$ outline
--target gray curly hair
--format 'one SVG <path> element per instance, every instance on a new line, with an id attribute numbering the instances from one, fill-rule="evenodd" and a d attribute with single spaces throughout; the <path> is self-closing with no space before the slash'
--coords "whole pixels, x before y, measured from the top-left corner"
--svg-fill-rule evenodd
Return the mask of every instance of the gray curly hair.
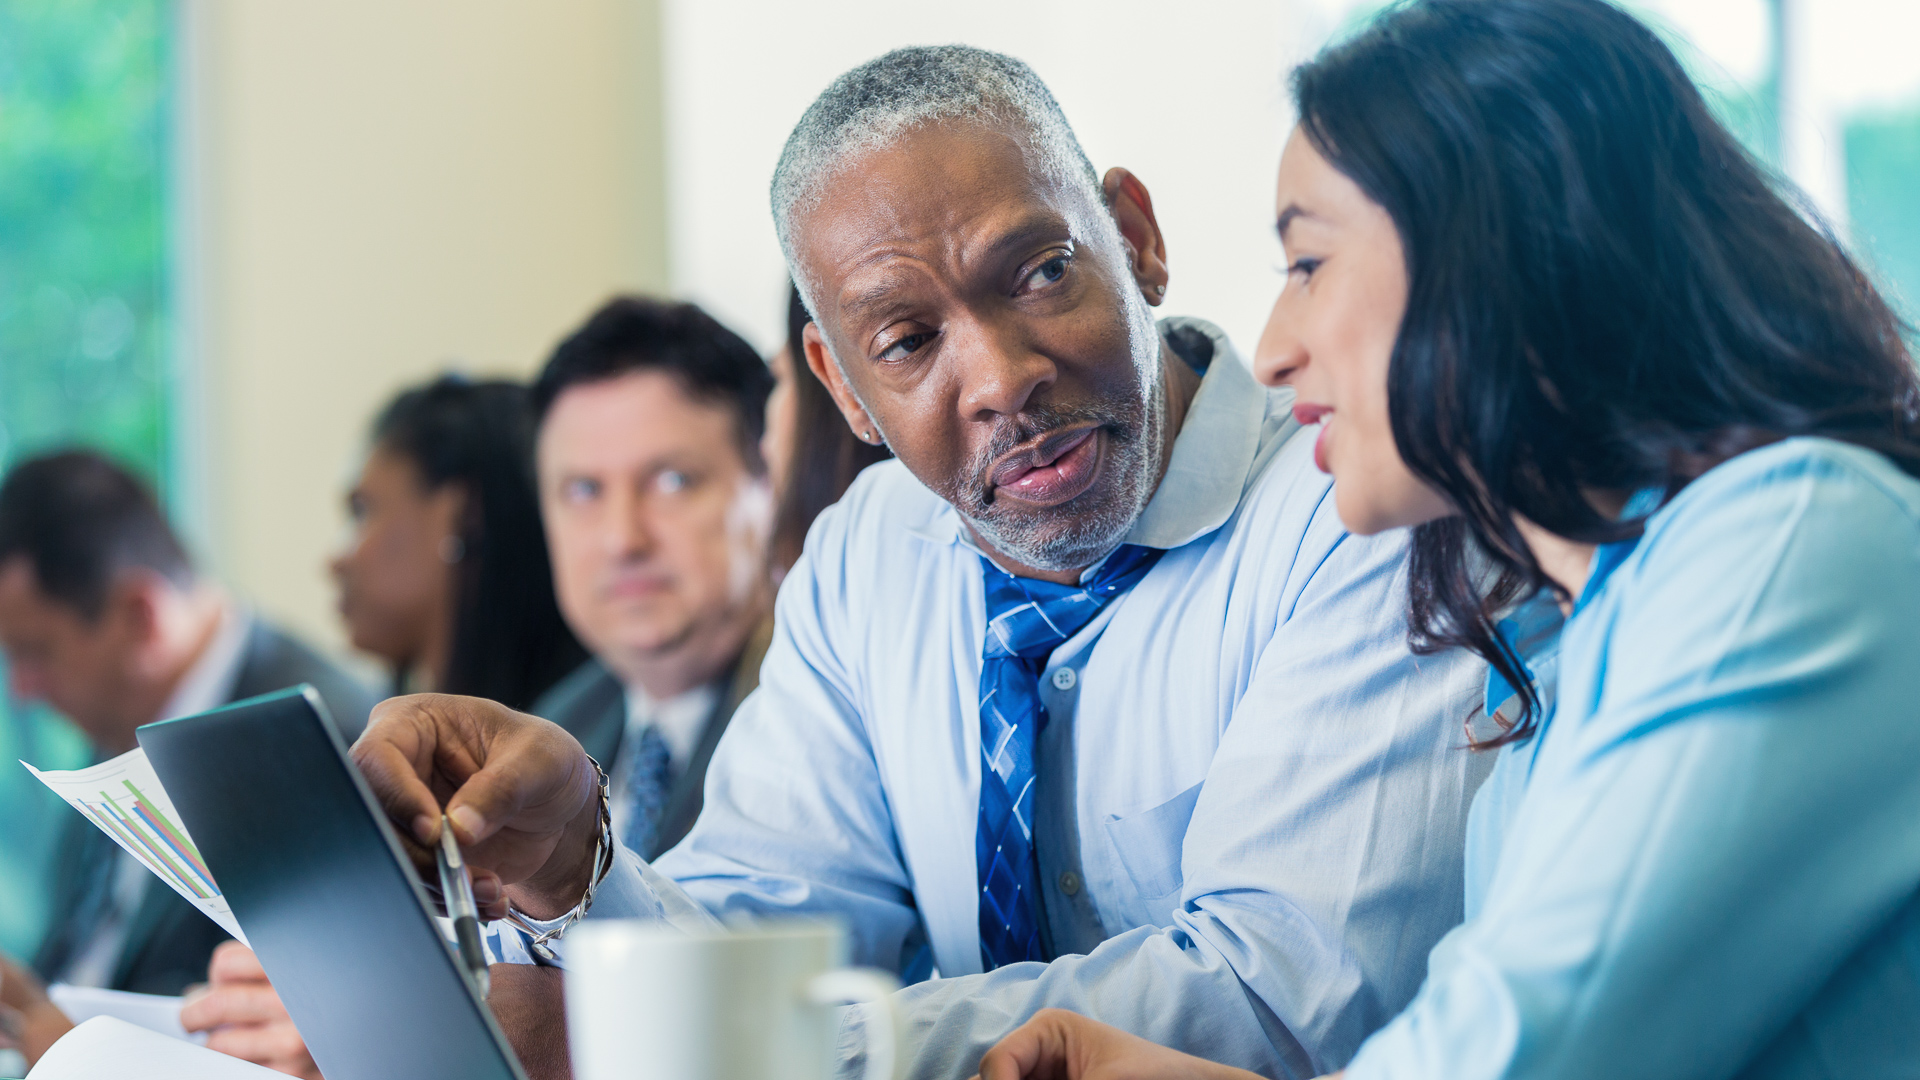
<path id="1" fill-rule="evenodd" d="M 1097 206 L 1105 206 L 1100 180 L 1052 94 L 1029 66 L 1015 58 L 975 47 L 952 45 L 900 48 L 862 64 L 837 78 L 806 110 L 786 142 L 771 182 L 771 202 L 779 243 L 810 312 L 817 315 L 811 284 L 795 260 L 793 220 L 819 203 L 828 180 L 848 158 L 883 148 L 922 124 L 956 117 L 1010 127 L 1023 136 L 1043 176 L 1066 189 L 1081 191 Z"/>

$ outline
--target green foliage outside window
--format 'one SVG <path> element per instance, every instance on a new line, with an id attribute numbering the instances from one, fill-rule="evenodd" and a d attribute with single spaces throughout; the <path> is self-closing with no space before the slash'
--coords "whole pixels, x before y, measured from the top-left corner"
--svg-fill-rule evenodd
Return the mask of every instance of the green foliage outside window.
<path id="1" fill-rule="evenodd" d="M 0 468 L 35 450 L 79 441 L 102 448 L 132 465 L 165 490 L 167 453 L 166 192 L 170 5 L 159 0 L 0 0 Z M 41 767 L 69 768 L 86 763 L 87 750 L 77 731 L 45 712 L 0 699 L 0 949 L 18 956 L 34 948 L 47 915 L 43 871 L 53 841 L 69 810 L 15 763 L 22 757 Z"/>
<path id="2" fill-rule="evenodd" d="M 166 40 L 169 6 L 156 0 L 0 0 L 0 252 L 0 461 L 48 444 L 81 440 L 103 447 L 159 479 L 166 448 L 165 409 Z"/>

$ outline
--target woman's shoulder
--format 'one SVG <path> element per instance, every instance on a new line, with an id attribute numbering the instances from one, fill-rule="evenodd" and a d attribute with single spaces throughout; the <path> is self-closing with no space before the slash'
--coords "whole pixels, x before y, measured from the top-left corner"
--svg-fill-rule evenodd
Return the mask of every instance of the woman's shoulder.
<path id="1" fill-rule="evenodd" d="M 1759 542 L 1788 528 L 1841 542 L 1862 536 L 1861 530 L 1878 530 L 1920 538 L 1920 479 L 1903 471 L 1886 456 L 1864 447 L 1820 437 L 1795 437 L 1738 455 L 1700 476 L 1648 519 L 1645 539 L 1656 545 L 1673 534 L 1704 529 L 1726 535 L 1725 540 Z"/>
<path id="2" fill-rule="evenodd" d="M 1641 539 L 1603 591 L 1613 594 L 1612 610 L 1638 631 L 1666 640 L 1678 627 L 1688 627 L 1718 641 L 1723 630 L 1790 615 L 1793 620 L 1838 617 L 1844 609 L 1860 614 L 1920 602 L 1920 483 L 1880 453 L 1828 439 L 1796 437 L 1737 456 L 1704 474 L 1649 517 Z"/>

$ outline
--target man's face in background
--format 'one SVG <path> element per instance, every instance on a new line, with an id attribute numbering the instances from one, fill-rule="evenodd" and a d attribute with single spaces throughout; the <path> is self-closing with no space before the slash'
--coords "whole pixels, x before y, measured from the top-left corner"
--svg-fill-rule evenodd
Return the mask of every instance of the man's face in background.
<path id="1" fill-rule="evenodd" d="M 21 555 L 0 564 L 0 649 L 6 656 L 10 692 L 18 699 L 42 701 L 75 723 L 96 742 L 117 740 L 130 719 L 137 724 L 145 719 L 125 716 L 145 630 L 124 591 L 117 589 L 94 620 L 43 591 L 30 559 Z"/>
<path id="2" fill-rule="evenodd" d="M 591 650 L 628 682 L 650 661 L 734 630 L 746 609 L 764 603 L 771 498 L 766 481 L 743 457 L 736 419 L 724 405 L 693 398 L 670 372 L 644 369 L 563 389 L 549 410 L 538 433 L 537 456 L 542 515 L 550 547 L 560 608 L 572 629 Z"/>

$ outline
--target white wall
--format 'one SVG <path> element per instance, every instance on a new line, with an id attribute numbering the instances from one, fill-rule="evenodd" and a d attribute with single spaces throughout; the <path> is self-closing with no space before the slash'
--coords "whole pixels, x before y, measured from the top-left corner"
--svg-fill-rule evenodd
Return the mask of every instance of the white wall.
<path id="1" fill-rule="evenodd" d="M 963 4 L 866 0 L 663 0 L 671 266 L 675 290 L 704 305 L 763 349 L 775 347 L 783 333 L 785 275 L 767 205 L 767 184 L 786 136 L 805 107 L 838 73 L 894 47 L 961 42 L 1007 52 L 1029 62 L 1052 89 L 1098 170 L 1123 164 L 1145 180 L 1167 235 L 1172 277 L 1164 313 L 1206 316 L 1223 325 L 1245 352 L 1251 349 L 1279 284 L 1281 253 L 1272 233 L 1274 170 L 1289 121 L 1283 73 L 1331 27 L 1341 1 L 1239 0 L 1171 5 L 1140 0 L 983 0 Z"/>
<path id="2" fill-rule="evenodd" d="M 666 287 L 658 96 L 657 21 L 653 0 L 332 0 L 188 0 L 185 9 L 191 147 L 182 168 L 192 192 L 182 209 L 189 356 L 202 401 L 182 414 L 205 429 L 192 445 L 205 495 L 203 537 L 215 571 L 266 612 L 328 647 L 344 644 L 323 562 L 343 535 L 342 488 L 375 410 L 399 387 L 455 364 L 471 372 L 532 373 L 556 340 L 612 291 Z"/>

